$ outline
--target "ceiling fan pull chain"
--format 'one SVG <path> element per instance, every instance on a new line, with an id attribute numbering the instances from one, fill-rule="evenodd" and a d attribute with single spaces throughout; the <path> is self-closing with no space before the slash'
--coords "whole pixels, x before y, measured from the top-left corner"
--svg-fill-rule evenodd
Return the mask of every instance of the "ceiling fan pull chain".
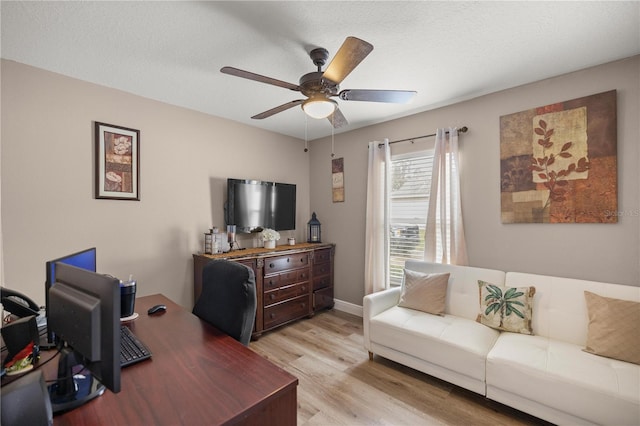
<path id="1" fill-rule="evenodd" d="M 304 114 L 305 118 L 305 147 L 304 151 L 305 153 L 309 151 L 308 148 L 308 142 L 307 131 L 308 123 L 307 116 L 308 115 Z"/>
<path id="2" fill-rule="evenodd" d="M 332 117 L 331 136 L 331 157 L 333 158 L 335 157 L 334 150 L 334 128 L 335 130 L 334 124 L 335 114 L 332 114 L 331 119 Z"/>

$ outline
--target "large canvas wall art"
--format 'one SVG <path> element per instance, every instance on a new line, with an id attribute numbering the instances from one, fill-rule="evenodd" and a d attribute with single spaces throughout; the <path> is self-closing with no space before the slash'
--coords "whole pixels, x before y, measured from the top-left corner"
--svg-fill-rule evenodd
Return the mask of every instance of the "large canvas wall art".
<path id="1" fill-rule="evenodd" d="M 617 223 L 617 129 L 616 90 L 606 92 L 536 108 L 500 117 L 501 214 L 503 223 Z"/>

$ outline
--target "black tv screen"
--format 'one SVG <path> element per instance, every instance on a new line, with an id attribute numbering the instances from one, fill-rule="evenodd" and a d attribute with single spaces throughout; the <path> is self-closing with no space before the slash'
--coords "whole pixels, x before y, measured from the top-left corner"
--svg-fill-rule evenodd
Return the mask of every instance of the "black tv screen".
<path id="1" fill-rule="evenodd" d="M 296 185 L 292 184 L 251 180 L 236 179 L 228 178 L 227 183 L 227 211 L 226 224 L 231 225 L 236 225 L 236 232 L 250 233 L 257 228 L 269 228 L 277 230 L 294 230 L 296 226 Z"/>

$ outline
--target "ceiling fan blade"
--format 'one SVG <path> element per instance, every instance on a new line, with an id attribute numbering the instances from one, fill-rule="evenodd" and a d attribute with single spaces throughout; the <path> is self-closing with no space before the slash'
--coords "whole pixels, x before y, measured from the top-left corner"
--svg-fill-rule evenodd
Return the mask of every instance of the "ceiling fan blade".
<path id="1" fill-rule="evenodd" d="M 296 91 L 300 91 L 300 87 L 291 83 L 264 76 L 232 67 L 225 66 L 219 70 L 223 73 L 256 81 L 281 87 Z"/>
<path id="2" fill-rule="evenodd" d="M 373 50 L 373 46 L 369 43 L 355 37 L 348 37 L 339 49 L 329 65 L 323 73 L 323 77 L 339 85 L 367 55 Z"/>
<path id="3" fill-rule="evenodd" d="M 346 119 L 342 113 L 339 108 L 336 108 L 333 114 L 328 117 L 327 118 L 333 126 L 334 128 L 338 128 L 343 127 L 343 126 L 348 124 L 347 120 Z"/>
<path id="4" fill-rule="evenodd" d="M 347 89 L 342 91 L 338 95 L 339 98 L 346 101 L 363 101 L 374 102 L 397 103 L 409 103 L 417 93 L 416 91 L 390 90 L 376 90 L 354 89 Z"/>
<path id="5" fill-rule="evenodd" d="M 251 117 L 253 119 L 262 119 L 267 118 L 277 113 L 282 112 L 291 108 L 298 105 L 302 104 L 305 100 L 299 99 L 301 100 L 295 100 L 281 105 Z"/>

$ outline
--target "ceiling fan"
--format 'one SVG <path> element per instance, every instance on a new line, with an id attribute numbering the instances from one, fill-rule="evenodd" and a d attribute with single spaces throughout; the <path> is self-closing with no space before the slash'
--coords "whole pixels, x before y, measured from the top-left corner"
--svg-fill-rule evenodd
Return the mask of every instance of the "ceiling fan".
<path id="1" fill-rule="evenodd" d="M 317 71 L 305 74 L 300 79 L 298 85 L 227 66 L 221 68 L 221 72 L 227 74 L 281 87 L 302 93 L 308 98 L 294 100 L 251 117 L 255 119 L 263 119 L 291 108 L 299 104 L 308 116 L 318 119 L 328 118 L 335 129 L 347 125 L 347 120 L 341 112 L 336 101 L 331 98 L 337 97 L 344 101 L 358 101 L 396 103 L 408 103 L 415 95 L 416 91 L 392 90 L 378 90 L 346 89 L 339 92 L 339 85 L 374 48 L 371 44 L 355 37 L 347 37 L 326 69 L 321 71 L 329 56 L 328 50 L 321 48 L 313 49 L 309 54 L 313 62 L 317 67 Z"/>

